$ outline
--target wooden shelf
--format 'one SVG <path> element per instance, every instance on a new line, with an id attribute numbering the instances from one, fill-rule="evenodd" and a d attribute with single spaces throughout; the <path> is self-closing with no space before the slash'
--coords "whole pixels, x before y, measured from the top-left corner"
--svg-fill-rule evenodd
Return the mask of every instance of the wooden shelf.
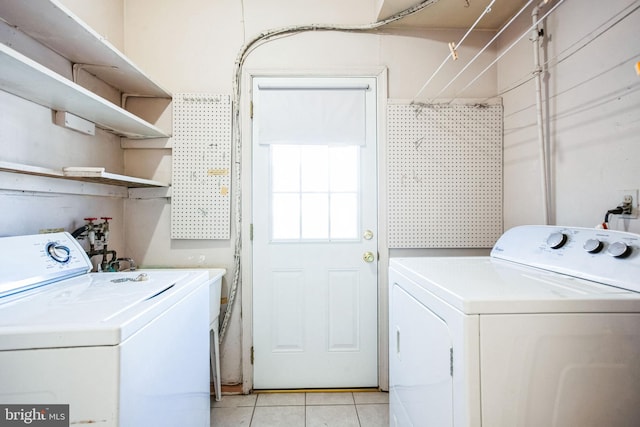
<path id="1" fill-rule="evenodd" d="M 96 167 L 65 167 L 62 171 L 53 169 L 15 163 L 0 161 L 0 171 L 47 177 L 81 181 L 101 184 L 112 185 L 129 188 L 169 188 L 168 184 L 156 181 L 110 173 L 106 172 L 104 168 Z"/>
<path id="2" fill-rule="evenodd" d="M 102 128 L 127 137 L 136 139 L 169 137 L 164 131 L 100 97 L 3 44 L 0 44 L 0 89 L 55 110 L 66 111 L 90 121 Z"/>
<path id="3" fill-rule="evenodd" d="M 77 66 L 117 89 L 124 98 L 134 96 L 171 99 L 171 94 L 152 80 L 112 45 L 57 0 L 30 0 L 26 1 L 0 0 L 0 18 L 8 25 L 64 58 L 75 67 Z M 0 89 L 53 110 L 67 112 L 92 122 L 97 126 L 110 132 L 132 139 L 149 139 L 158 138 L 165 141 L 170 135 L 157 127 L 88 90 L 10 47 L 12 43 L 0 43 Z M 170 188 L 168 184 L 156 181 L 109 173 L 102 168 L 86 167 L 69 167 L 58 170 L 28 165 L 0 161 L 0 185 L 4 189 L 120 197 L 128 197 L 129 191 L 135 190 L 138 197 L 170 197 Z M 54 180 L 43 180 L 37 177 L 58 178 Z"/>
<path id="4" fill-rule="evenodd" d="M 100 79 L 129 95 L 137 95 L 171 99 L 171 94 L 150 78 L 104 38 L 56 0 L 0 0 L 0 17 L 8 23 L 69 60 L 74 64 L 81 64 L 83 68 Z"/>
<path id="5" fill-rule="evenodd" d="M 115 174 L 106 172 L 104 168 L 98 167 L 63 167 L 63 176 L 68 179 L 76 179 L 84 181 L 113 185 L 124 186 L 130 188 L 163 187 L 168 187 L 168 184 L 162 183 L 157 181 Z"/>

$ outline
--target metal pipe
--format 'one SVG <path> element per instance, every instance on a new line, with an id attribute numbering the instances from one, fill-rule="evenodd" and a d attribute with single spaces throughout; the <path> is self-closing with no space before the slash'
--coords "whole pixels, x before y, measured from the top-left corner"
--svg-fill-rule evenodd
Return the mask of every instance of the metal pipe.
<path id="1" fill-rule="evenodd" d="M 114 271 L 125 271 L 120 269 L 120 263 L 125 262 L 129 264 L 129 267 L 127 271 L 134 271 L 138 268 L 135 262 L 132 258 L 117 258 L 115 261 L 110 264 L 110 269 L 113 265 Z"/>
<path id="2" fill-rule="evenodd" d="M 115 250 L 109 250 L 107 249 L 107 245 L 105 244 L 100 252 L 97 253 L 102 256 L 102 260 L 100 264 L 101 271 L 106 272 L 104 271 L 109 271 L 109 266 L 113 264 L 117 257 L 117 254 Z M 111 259 L 107 261 L 107 255 L 111 255 Z"/>
<path id="3" fill-rule="evenodd" d="M 542 105 L 542 68 L 540 62 L 540 55 L 538 42 L 541 34 L 538 25 L 538 17 L 540 9 L 549 1 L 544 0 L 532 9 L 532 37 L 534 60 L 534 68 L 533 72 L 534 76 L 536 97 L 536 109 L 537 129 L 542 167 L 542 200 L 545 219 L 545 224 L 548 225 L 551 219 L 549 197 L 549 179 L 548 152 L 544 134 L 543 110 Z"/>

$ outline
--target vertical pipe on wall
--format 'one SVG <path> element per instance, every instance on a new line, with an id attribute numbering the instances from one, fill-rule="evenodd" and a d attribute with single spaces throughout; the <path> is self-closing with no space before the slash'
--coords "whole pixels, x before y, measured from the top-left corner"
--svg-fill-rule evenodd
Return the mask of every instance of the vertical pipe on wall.
<path id="1" fill-rule="evenodd" d="M 535 77 L 536 107 L 537 129 L 541 160 L 542 178 L 542 200 L 545 219 L 545 224 L 549 225 L 550 221 L 549 180 L 550 182 L 549 171 L 549 166 L 547 145 L 545 139 L 543 117 L 542 92 L 542 68 L 540 62 L 540 47 L 538 42 L 541 35 L 538 25 L 538 17 L 540 9 L 549 1 L 544 0 L 533 8 L 532 15 L 532 36 L 534 63 L 534 68 L 533 73 Z"/>

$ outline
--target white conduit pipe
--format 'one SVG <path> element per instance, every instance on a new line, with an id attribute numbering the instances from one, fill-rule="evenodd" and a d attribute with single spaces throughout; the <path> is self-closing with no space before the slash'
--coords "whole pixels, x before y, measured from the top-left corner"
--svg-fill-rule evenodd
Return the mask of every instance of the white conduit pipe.
<path id="1" fill-rule="evenodd" d="M 241 224 L 241 137 L 240 116 L 241 80 L 242 68 L 246 59 L 252 48 L 256 47 L 261 43 L 280 36 L 310 31 L 366 32 L 371 31 L 415 13 L 439 1 L 440 0 L 424 0 L 424 1 L 383 20 L 368 24 L 351 26 L 328 25 L 322 24 L 314 24 L 299 26 L 292 26 L 269 30 L 261 33 L 242 46 L 236 59 L 234 69 L 232 115 L 233 125 L 233 136 L 235 169 L 234 180 L 236 197 L 235 204 L 235 219 L 236 237 L 234 243 L 234 276 L 229 291 L 227 306 L 220 329 L 219 342 L 223 342 L 231 315 L 238 287 L 240 283 L 241 265 L 241 245 L 242 241 Z"/>
<path id="2" fill-rule="evenodd" d="M 548 153 L 547 146 L 545 141 L 543 115 L 542 96 L 542 68 L 540 62 L 540 47 L 538 43 L 540 39 L 540 34 L 538 24 L 538 16 L 541 8 L 547 4 L 549 0 L 544 0 L 532 10 L 532 26 L 531 39 L 533 46 L 534 69 L 533 72 L 535 79 L 536 107 L 536 111 L 537 129 L 540 153 L 542 174 L 542 201 L 545 218 L 545 224 L 548 225 L 551 219 L 549 193 L 549 176 Z"/>
<path id="3" fill-rule="evenodd" d="M 461 70 L 431 99 L 437 98 L 441 94 L 456 80 L 458 79 L 460 75 L 466 71 L 485 50 L 502 34 L 520 14 L 526 10 L 526 8 L 535 0 L 529 0 L 491 39 Z"/>
<path id="4" fill-rule="evenodd" d="M 457 44 L 454 45 L 451 51 L 432 75 L 424 84 L 413 98 L 411 103 L 415 103 L 416 98 L 422 93 L 435 77 L 441 70 L 450 58 L 454 55 L 453 50 L 457 49 L 462 46 L 462 44 L 467 37 L 475 28 L 480 21 L 485 15 L 491 11 L 492 6 L 496 0 L 492 0 L 490 4 L 487 6 L 474 23 L 467 31 Z"/>

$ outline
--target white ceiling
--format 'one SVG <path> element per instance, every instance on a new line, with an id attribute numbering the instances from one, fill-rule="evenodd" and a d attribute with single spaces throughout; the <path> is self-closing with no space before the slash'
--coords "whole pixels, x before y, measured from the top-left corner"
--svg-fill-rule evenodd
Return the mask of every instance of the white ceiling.
<path id="1" fill-rule="evenodd" d="M 391 25 L 398 27 L 447 28 L 459 28 L 468 29 L 482 13 L 492 0 L 440 0 L 421 11 L 397 21 Z M 489 13 L 485 15 L 475 28 L 479 29 L 497 30 L 516 13 L 528 0 L 496 0 Z M 419 3 L 421 0 L 379 0 L 380 5 L 377 19 L 383 19 Z"/>

